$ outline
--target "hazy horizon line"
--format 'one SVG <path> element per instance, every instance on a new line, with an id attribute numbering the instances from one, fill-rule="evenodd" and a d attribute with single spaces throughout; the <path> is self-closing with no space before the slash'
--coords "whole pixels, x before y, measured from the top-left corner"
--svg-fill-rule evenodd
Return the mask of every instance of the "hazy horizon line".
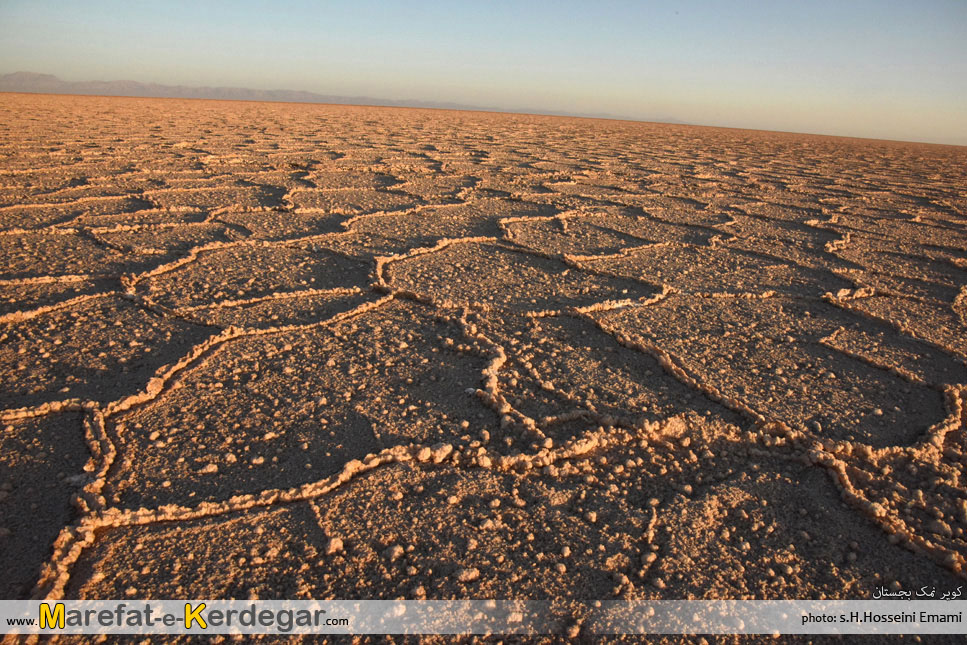
<path id="1" fill-rule="evenodd" d="M 229 101 L 330 105 L 461 111 L 617 121 L 752 131 L 890 142 L 959 147 L 967 147 L 963 144 L 909 139 L 895 139 L 843 134 L 747 127 L 741 126 L 687 122 L 671 117 L 637 117 L 607 113 L 574 112 L 541 108 L 484 106 L 445 101 L 432 101 L 356 95 L 332 95 L 290 88 L 262 89 L 236 86 L 206 85 L 173 85 L 128 79 L 67 81 L 54 74 L 20 70 L 13 72 L 0 74 L 0 93 L 10 93 L 75 96 L 98 96 L 102 97 Z M 123 93 L 123 85 L 136 86 L 143 93 Z M 164 91 L 201 94 L 196 96 L 176 95 L 163 95 Z M 36 85 L 44 82 L 58 84 L 65 87 L 45 87 Z M 227 96 L 223 93 L 238 93 L 238 96 Z M 18 81 L 24 83 L 19 87 L 15 86 Z M 96 90 L 108 90 L 102 94 Z"/>

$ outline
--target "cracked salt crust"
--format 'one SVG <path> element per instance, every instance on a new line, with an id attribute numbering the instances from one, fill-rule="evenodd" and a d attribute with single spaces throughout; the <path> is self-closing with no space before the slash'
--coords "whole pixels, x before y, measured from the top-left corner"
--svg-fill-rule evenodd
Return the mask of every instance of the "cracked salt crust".
<path id="1" fill-rule="evenodd" d="M 967 289 L 967 210 L 963 148 L 531 116 L 324 106 L 3 95 L 0 180 L 0 343 L 5 480 L 0 481 L 0 517 L 40 514 L 37 530 L 4 519 L 1 553 L 21 562 L 7 594 L 20 597 L 532 597 L 536 598 L 865 597 L 877 585 L 958 585 L 967 575 L 965 296 Z M 58 504 L 36 507 L 41 477 Z"/>

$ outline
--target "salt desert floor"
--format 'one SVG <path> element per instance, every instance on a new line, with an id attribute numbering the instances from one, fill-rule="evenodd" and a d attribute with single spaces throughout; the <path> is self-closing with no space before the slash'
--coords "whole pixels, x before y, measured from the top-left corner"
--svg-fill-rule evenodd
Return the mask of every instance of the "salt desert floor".
<path id="1" fill-rule="evenodd" d="M 332 106 L 0 94 L 0 415 L 1 597 L 133 598 L 870 598 L 875 589 L 957 588 L 967 575 L 967 148 L 665 125 L 513 115 Z"/>

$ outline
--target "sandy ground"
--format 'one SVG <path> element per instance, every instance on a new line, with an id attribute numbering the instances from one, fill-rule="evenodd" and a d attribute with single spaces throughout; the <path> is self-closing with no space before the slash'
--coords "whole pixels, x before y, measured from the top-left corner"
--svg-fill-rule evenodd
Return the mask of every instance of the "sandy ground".
<path id="1" fill-rule="evenodd" d="M 967 579 L 967 286 L 967 148 L 678 126 L 511 115 L 330 106 L 14 95 L 0 95 L 0 560 L 2 598 L 165 598 L 869 598 L 875 589 L 955 588 Z"/>

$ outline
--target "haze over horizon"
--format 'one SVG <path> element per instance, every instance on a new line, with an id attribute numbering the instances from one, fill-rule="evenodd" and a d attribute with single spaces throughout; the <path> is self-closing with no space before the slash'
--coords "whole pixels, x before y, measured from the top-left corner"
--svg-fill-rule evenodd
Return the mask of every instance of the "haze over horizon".
<path id="1" fill-rule="evenodd" d="M 488 107 L 501 110 L 603 115 L 643 120 L 672 119 L 695 124 L 967 145 L 967 44 L 967 3 L 943 0 L 914 4 L 895 1 L 791 4 L 758 1 L 723 3 L 697 0 L 666 6 L 645 6 L 629 2 L 603 2 L 590 7 L 577 2 L 531 3 L 522 7 L 503 1 L 480 7 L 431 2 L 381 3 L 368 1 L 324 6 L 302 1 L 273 4 L 252 1 L 189 3 L 180 0 L 157 5 L 105 1 L 33 3 L 13 0 L 0 6 L 0 73 L 26 71 L 53 74 L 67 81 L 129 80 L 166 85 L 236 87 Z"/>

